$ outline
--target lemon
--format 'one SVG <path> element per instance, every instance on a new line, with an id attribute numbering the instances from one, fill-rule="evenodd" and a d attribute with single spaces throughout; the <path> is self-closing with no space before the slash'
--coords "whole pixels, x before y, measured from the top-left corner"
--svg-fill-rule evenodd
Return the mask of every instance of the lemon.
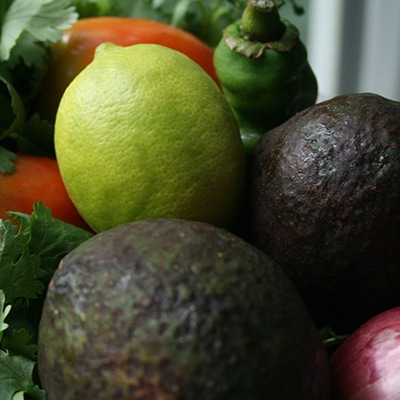
<path id="1" fill-rule="evenodd" d="M 217 226 L 229 227 L 238 210 L 243 188 L 245 164 L 244 152 L 237 123 L 227 102 L 217 85 L 195 62 L 178 51 L 157 44 L 141 44 L 125 47 L 103 42 L 96 50 L 94 59 L 68 86 L 60 102 L 55 123 L 55 149 L 61 175 L 69 195 L 81 215 L 96 232 L 106 230 L 122 223 L 156 217 L 171 217 L 208 222 Z"/>

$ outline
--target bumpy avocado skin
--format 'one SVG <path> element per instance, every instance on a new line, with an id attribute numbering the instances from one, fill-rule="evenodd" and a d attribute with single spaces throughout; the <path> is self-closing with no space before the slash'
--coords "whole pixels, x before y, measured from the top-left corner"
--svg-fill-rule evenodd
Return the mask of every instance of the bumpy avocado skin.
<path id="1" fill-rule="evenodd" d="M 284 268 L 302 293 L 317 323 L 333 323 L 340 329 L 352 330 L 368 318 L 400 303 L 400 103 L 369 93 L 358 93 L 339 96 L 311 107 L 293 117 L 285 123 L 264 135 L 253 154 L 249 176 L 250 185 L 246 208 L 251 211 L 247 217 L 246 238 L 269 255 Z"/>
<path id="2" fill-rule="evenodd" d="M 95 399 L 99 400 L 120 399 L 195 400 L 236 399 L 289 399 L 320 400 L 329 398 L 329 390 L 326 353 L 314 324 L 300 296 L 283 271 L 262 252 L 228 232 L 204 223 L 167 219 L 156 219 L 125 224 L 94 236 L 64 258 L 49 287 L 43 310 L 39 333 L 39 373 L 49 400 Z"/>

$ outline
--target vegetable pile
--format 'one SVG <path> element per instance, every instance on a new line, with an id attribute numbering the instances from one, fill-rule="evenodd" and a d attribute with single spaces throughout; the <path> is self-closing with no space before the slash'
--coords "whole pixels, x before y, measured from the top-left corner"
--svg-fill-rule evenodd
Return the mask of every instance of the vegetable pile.
<path id="1" fill-rule="evenodd" d="M 317 81 L 308 63 L 305 46 L 301 43 L 297 30 L 289 21 L 276 19 L 278 10 L 286 1 L 207 0 L 28 0 L 1 0 L 0 5 L 0 194 L 9 187 L 2 183 L 3 176 L 16 176 L 16 160 L 24 155 L 37 158 L 41 157 L 55 161 L 54 140 L 54 110 L 39 107 L 37 102 L 49 95 L 47 105 L 56 107 L 51 94 L 43 91 L 45 81 L 51 75 L 56 47 L 67 30 L 87 18 L 114 17 L 116 25 L 121 17 L 159 23 L 192 35 L 200 42 L 208 57 L 215 56 L 211 65 L 211 57 L 208 61 L 209 72 L 220 86 L 237 119 L 246 155 L 250 158 L 256 145 L 264 134 L 315 103 L 317 95 Z M 45 205 L 38 196 L 37 200 L 29 199 L 30 209 L 12 208 L 0 197 L 0 400 L 46 400 L 46 393 L 41 384 L 37 363 L 39 323 L 48 285 L 61 260 L 74 249 L 96 234 L 81 220 L 62 216 L 47 200 Z M 399 349 L 399 310 L 395 308 L 368 321 L 355 332 L 335 332 L 335 327 L 325 326 L 318 327 L 331 359 L 331 370 L 334 396 L 336 400 L 398 398 L 400 391 L 396 378 L 400 368 L 396 359 Z M 259 6 L 273 12 L 272 32 L 265 32 L 265 15 L 259 14 Z M 60 189 L 53 189 L 48 184 L 47 193 L 49 199 L 60 195 Z M 300 5 L 291 0 L 290 4 L 298 15 L 304 12 Z M 70 201 L 63 187 L 63 201 Z M 72 204 L 71 215 L 77 213 Z M 45 175 L 36 178 L 46 181 Z M 15 191 L 14 196 L 19 196 L 21 192 Z M 258 20 L 254 25 L 251 17 Z M 262 85 L 258 79 L 262 74 Z"/>

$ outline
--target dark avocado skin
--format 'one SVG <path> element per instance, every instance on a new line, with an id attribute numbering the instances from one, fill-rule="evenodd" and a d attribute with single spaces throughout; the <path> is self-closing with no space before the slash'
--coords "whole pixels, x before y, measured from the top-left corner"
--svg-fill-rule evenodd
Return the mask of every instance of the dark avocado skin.
<path id="1" fill-rule="evenodd" d="M 43 310 L 39 333 L 39 374 L 49 400 L 94 399 L 98 400 L 123 399 L 163 400 L 178 399 L 242 399 L 295 399 L 314 400 L 329 399 L 329 391 L 326 353 L 314 324 L 299 294 L 280 267 L 262 252 L 227 231 L 206 224 L 172 219 L 156 219 L 125 224 L 98 234 L 81 245 L 64 258 L 49 287 Z"/>
<path id="2" fill-rule="evenodd" d="M 375 314 L 400 303 L 400 103 L 369 93 L 342 95 L 308 108 L 263 136 L 253 154 L 249 171 L 249 195 L 247 199 L 246 239 L 264 251 L 283 267 L 299 289 L 317 323 L 332 324 L 342 330 L 351 330 Z"/>

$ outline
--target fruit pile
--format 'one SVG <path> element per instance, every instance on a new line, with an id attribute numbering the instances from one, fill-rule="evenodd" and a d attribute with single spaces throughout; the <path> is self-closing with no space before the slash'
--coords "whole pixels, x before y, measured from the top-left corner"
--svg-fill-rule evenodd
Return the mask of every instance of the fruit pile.
<path id="1" fill-rule="evenodd" d="M 6 384 L 0 386 L 0 399 L 96 399 L 280 399 L 329 400 L 399 398 L 400 386 L 396 377 L 399 367 L 400 247 L 400 103 L 372 93 L 344 94 L 317 104 L 317 80 L 307 60 L 307 52 L 296 27 L 280 16 L 276 1 L 249 0 L 238 17 L 215 30 L 221 36 L 206 43 L 201 36 L 159 20 L 129 16 L 123 6 L 93 6 L 97 2 L 39 1 L 24 25 L 12 25 L 21 12 L 20 0 L 13 0 L 0 11 L 2 26 L 0 47 L 0 375 Z"/>

